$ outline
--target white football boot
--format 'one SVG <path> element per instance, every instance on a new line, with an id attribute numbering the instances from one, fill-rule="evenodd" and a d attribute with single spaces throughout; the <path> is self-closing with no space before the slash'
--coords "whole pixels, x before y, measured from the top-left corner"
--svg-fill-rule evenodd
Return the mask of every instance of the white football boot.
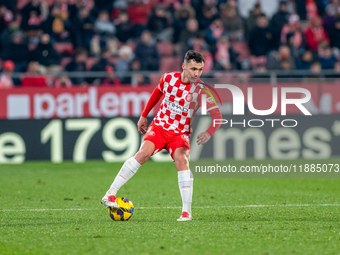
<path id="1" fill-rule="evenodd" d="M 180 217 L 180 218 L 177 219 L 177 221 L 189 221 L 193 220 L 192 215 L 187 212 L 183 211 Z"/>
<path id="2" fill-rule="evenodd" d="M 115 209 L 119 209 L 119 206 L 116 201 L 116 196 L 112 195 L 107 195 L 107 194 L 102 198 L 101 203 L 102 204 L 108 208 Z"/>

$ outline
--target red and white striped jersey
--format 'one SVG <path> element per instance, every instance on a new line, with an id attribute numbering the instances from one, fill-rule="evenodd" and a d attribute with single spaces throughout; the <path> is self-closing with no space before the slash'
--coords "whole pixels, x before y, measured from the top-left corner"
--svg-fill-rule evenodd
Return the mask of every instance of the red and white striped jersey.
<path id="1" fill-rule="evenodd" d="M 196 112 L 201 107 L 201 95 L 206 93 L 207 103 L 207 112 L 218 107 L 210 96 L 204 91 L 201 89 L 207 89 L 202 83 L 198 82 L 190 84 L 191 83 L 185 83 L 181 81 L 181 72 L 166 72 L 162 77 L 158 86 L 164 97 L 159 110 L 153 121 L 155 125 L 162 126 L 166 130 L 171 130 L 177 133 L 189 133 L 193 118 Z"/>

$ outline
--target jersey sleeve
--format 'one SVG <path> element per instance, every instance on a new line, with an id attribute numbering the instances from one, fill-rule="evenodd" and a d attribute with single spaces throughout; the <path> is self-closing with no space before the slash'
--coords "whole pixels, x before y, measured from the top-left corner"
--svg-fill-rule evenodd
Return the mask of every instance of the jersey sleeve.
<path id="1" fill-rule="evenodd" d="M 158 87 L 158 89 L 162 92 L 160 93 L 164 93 L 164 80 L 166 73 L 164 73 L 161 78 L 157 87 Z"/>
<path id="2" fill-rule="evenodd" d="M 159 86 L 157 86 L 152 93 L 141 115 L 146 118 L 147 117 L 149 113 L 163 95 L 163 91 L 160 91 L 158 87 Z"/>
<path id="3" fill-rule="evenodd" d="M 212 121 L 209 127 L 206 131 L 211 137 L 220 127 L 221 125 L 220 123 L 222 122 L 218 121 L 216 124 L 215 120 L 220 120 L 222 119 L 222 115 L 219 109 L 217 108 L 211 109 L 209 112 L 212 117 Z"/>

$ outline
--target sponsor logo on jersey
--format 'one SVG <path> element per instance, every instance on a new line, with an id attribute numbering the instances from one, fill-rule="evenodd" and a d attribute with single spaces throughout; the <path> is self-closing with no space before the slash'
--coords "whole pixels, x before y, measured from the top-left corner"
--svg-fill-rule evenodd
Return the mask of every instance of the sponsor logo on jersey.
<path id="1" fill-rule="evenodd" d="M 165 100 L 166 104 L 168 105 L 170 109 L 169 110 L 173 111 L 180 110 L 182 112 L 188 112 L 189 110 L 188 108 L 181 106 L 174 102 L 168 101 L 170 100 Z"/>

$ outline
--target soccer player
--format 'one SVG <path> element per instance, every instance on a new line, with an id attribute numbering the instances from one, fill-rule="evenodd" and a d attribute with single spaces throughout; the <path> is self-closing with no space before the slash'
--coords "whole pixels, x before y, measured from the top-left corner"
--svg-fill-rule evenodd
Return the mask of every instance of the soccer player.
<path id="1" fill-rule="evenodd" d="M 201 105 L 202 94 L 206 93 L 206 109 L 211 115 L 213 119 L 222 119 L 221 114 L 215 102 L 206 92 L 206 87 L 201 83 L 199 79 L 204 67 L 204 59 L 201 54 L 190 49 L 185 55 L 182 65 L 183 72 L 167 72 L 162 76 L 158 85 L 153 92 L 145 107 L 137 124 L 138 130 L 140 134 L 146 133 L 139 149 L 135 156 L 125 161 L 110 188 L 100 202 L 108 208 L 120 208 L 116 201 L 116 195 L 118 191 L 137 171 L 151 156 L 165 148 L 171 156 L 178 172 L 178 179 L 179 187 L 182 199 L 182 213 L 178 221 L 185 221 L 192 220 L 191 212 L 191 208 L 193 189 L 193 176 L 189 168 L 190 132 L 192 120 L 195 113 Z M 220 125 L 213 125 L 213 120 L 210 126 L 205 132 L 200 133 L 197 137 L 197 143 L 203 145 L 207 142 Z M 157 114 L 147 130 L 147 115 L 163 95 L 164 97 Z"/>

